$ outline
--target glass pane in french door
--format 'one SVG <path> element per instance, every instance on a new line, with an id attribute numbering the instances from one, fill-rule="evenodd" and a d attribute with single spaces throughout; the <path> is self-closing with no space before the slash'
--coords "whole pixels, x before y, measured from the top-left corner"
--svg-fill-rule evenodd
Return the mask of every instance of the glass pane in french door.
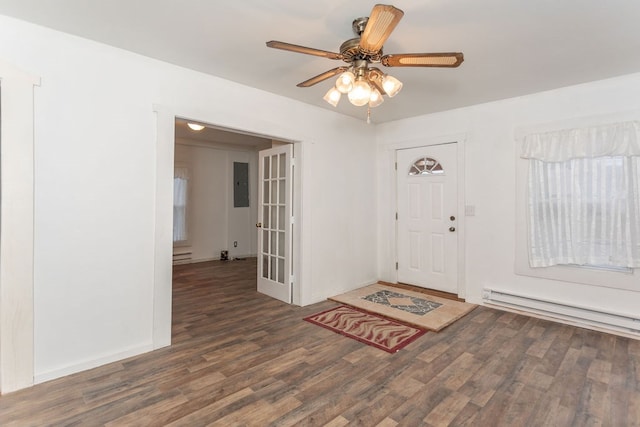
<path id="1" fill-rule="evenodd" d="M 263 187 L 262 223 L 263 227 L 262 242 L 263 268 L 262 277 L 281 283 L 285 281 L 285 241 L 284 237 L 285 233 L 286 197 L 285 189 L 286 183 L 286 158 L 283 154 L 269 156 L 264 158 Z"/>
<path id="2" fill-rule="evenodd" d="M 268 278 L 268 265 L 269 267 L 268 261 L 268 257 L 267 255 L 263 255 L 262 270 L 262 274 L 264 278 Z"/>

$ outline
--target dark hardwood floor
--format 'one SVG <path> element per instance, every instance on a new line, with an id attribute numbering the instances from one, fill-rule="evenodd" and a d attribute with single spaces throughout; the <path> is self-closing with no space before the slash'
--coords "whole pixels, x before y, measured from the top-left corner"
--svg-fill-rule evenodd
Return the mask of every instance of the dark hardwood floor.
<path id="1" fill-rule="evenodd" d="M 255 292 L 255 261 L 210 262 L 174 268 L 173 346 L 42 384 L 0 397 L 0 426 L 165 426 L 243 425 L 260 426 L 316 425 L 407 426 L 640 426 L 640 341 L 480 307 L 439 333 L 429 333 L 392 355 L 303 321 L 302 317 L 336 305 L 328 301 L 303 308 L 287 305 Z"/>

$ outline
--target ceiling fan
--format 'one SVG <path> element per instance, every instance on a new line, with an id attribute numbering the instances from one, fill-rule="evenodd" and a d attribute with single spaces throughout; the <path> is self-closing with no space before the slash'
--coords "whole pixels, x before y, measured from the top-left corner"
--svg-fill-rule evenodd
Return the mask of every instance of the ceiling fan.
<path id="1" fill-rule="evenodd" d="M 357 37 L 345 41 L 340 47 L 340 53 L 333 52 L 277 41 L 266 42 L 267 47 L 344 61 L 347 65 L 337 67 L 297 84 L 298 87 L 309 87 L 339 74 L 336 84 L 323 98 L 332 105 L 336 106 L 342 94 L 347 94 L 351 103 L 357 106 L 375 107 L 383 102 L 383 94 L 393 98 L 400 90 L 403 84 L 395 78 L 384 73 L 378 68 L 369 66 L 377 62 L 387 67 L 458 67 L 463 61 L 463 54 L 458 52 L 436 53 L 383 54 L 383 45 L 404 15 L 403 11 L 390 5 L 377 4 L 373 8 L 369 17 L 358 18 L 353 21 L 352 28 Z"/>

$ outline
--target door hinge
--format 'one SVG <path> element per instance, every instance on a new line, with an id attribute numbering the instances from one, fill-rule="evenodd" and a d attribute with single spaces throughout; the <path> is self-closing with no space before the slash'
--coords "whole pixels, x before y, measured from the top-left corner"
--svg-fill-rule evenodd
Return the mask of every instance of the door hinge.
<path id="1" fill-rule="evenodd" d="M 398 214 L 396 211 L 395 215 L 395 219 L 398 220 Z"/>
<path id="2" fill-rule="evenodd" d="M 398 262 L 396 262 L 395 267 L 396 270 L 398 270 Z"/>
<path id="3" fill-rule="evenodd" d="M 397 172 L 397 166 L 398 166 L 397 162 L 395 162 L 395 169 Z"/>

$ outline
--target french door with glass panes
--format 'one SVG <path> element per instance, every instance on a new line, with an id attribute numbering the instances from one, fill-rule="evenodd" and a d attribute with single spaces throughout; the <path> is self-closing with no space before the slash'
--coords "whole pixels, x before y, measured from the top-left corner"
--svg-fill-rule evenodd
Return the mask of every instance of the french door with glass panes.
<path id="1" fill-rule="evenodd" d="M 291 260 L 292 214 L 292 158 L 293 144 L 287 144 L 259 152 L 259 170 L 260 184 L 258 200 L 258 258 L 257 287 L 259 292 L 288 303 L 292 302 Z"/>

